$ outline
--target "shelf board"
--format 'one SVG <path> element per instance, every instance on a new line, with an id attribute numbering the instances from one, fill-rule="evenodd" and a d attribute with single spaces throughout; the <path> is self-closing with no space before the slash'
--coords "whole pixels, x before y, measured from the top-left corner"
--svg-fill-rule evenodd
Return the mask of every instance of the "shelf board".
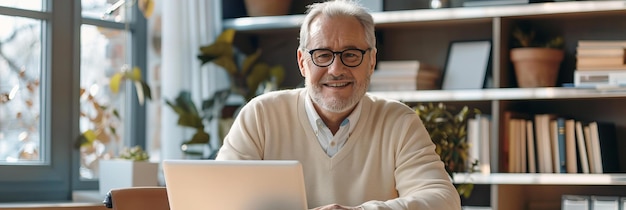
<path id="1" fill-rule="evenodd" d="M 544 88 L 500 88 L 478 89 L 456 90 L 430 90 L 408 91 L 383 91 L 369 92 L 370 94 L 382 97 L 396 100 L 404 102 L 432 102 L 455 101 L 478 101 L 501 100 L 526 100 L 549 99 L 573 99 L 596 98 L 626 97 L 626 89 L 594 89 L 572 88 L 550 87 Z"/>
<path id="2" fill-rule="evenodd" d="M 374 12 L 373 11 L 372 15 L 377 26 L 395 25 L 406 23 L 414 23 L 439 21 L 470 20 L 482 19 L 489 20 L 495 17 L 535 16 L 544 15 L 548 15 L 589 12 L 622 11 L 626 9 L 626 1 L 571 1 L 567 2 L 538 3 L 519 5 L 490 6 L 486 7 L 468 7 L 436 9 L 426 9 Z M 247 17 L 227 19 L 223 20 L 223 28 L 231 28 L 241 31 L 274 30 L 275 29 L 298 29 L 304 18 L 304 14 L 298 14 L 296 15 L 270 16 L 256 17 Z"/>
<path id="3" fill-rule="evenodd" d="M 474 173 L 454 173 L 454 183 L 459 184 L 463 183 L 486 184 L 526 185 L 626 185 L 626 174 L 540 174 L 518 173 L 494 173 L 490 174 Z"/>

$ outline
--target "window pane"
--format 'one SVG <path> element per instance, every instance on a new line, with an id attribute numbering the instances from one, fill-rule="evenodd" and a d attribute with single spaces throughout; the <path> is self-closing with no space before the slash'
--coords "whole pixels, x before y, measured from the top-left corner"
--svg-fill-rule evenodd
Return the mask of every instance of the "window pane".
<path id="1" fill-rule="evenodd" d="M 122 85 L 119 93 L 115 94 L 110 90 L 109 81 L 113 75 L 124 70 L 127 63 L 128 38 L 127 31 L 111 29 L 88 25 L 82 25 L 81 30 L 81 79 L 80 83 L 81 89 L 81 106 L 80 129 L 82 133 L 91 130 L 95 137 L 95 141 L 82 144 L 80 149 L 81 157 L 80 175 L 81 179 L 97 179 L 98 160 L 103 159 L 108 159 L 117 154 L 123 145 L 122 139 L 124 132 L 123 120 L 125 111 L 126 98 L 124 94 L 125 89 L 131 90 Z"/>
<path id="2" fill-rule="evenodd" d="M 117 22 L 125 22 L 127 17 L 133 17 L 130 15 L 125 15 L 125 13 L 133 11 L 132 7 L 134 0 L 81 0 L 82 8 L 82 16 L 87 18 L 100 19 L 112 21 Z"/>
<path id="3" fill-rule="evenodd" d="M 4 16 L 0 15 L 0 58 L 0 164 L 40 163 L 44 162 L 42 152 L 45 148 L 41 148 L 40 123 L 40 95 L 41 55 L 41 20 Z"/>
<path id="4" fill-rule="evenodd" d="M 42 11 L 43 6 L 42 1 L 43 0 L 0 0 L 0 6 L 16 8 L 23 9 L 38 11 Z"/>

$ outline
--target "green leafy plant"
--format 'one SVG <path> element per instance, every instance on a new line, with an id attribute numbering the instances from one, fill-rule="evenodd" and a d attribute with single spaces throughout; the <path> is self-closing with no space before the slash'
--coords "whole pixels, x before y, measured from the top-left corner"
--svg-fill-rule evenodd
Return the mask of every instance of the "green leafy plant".
<path id="1" fill-rule="evenodd" d="M 552 38 L 548 38 L 542 34 L 538 34 L 536 30 L 532 27 L 528 23 L 522 22 L 515 27 L 512 34 L 516 42 L 512 45 L 515 47 L 535 47 L 552 48 L 559 49 L 564 46 L 564 39 L 560 36 L 556 36 Z"/>
<path id="2" fill-rule="evenodd" d="M 213 43 L 199 47 L 200 54 L 197 56 L 200 60 L 202 65 L 211 62 L 215 64 L 227 72 L 230 82 L 230 88 L 219 90 L 211 97 L 203 100 L 199 110 L 191 98 L 191 92 L 182 90 L 174 101 L 166 100 L 166 104 L 174 110 L 178 115 L 178 125 L 195 129 L 195 132 L 191 138 L 183 142 L 183 145 L 195 143 L 209 143 L 211 137 L 205 130 L 205 124 L 216 118 L 219 118 L 226 101 L 231 94 L 241 95 L 246 102 L 259 94 L 260 87 L 266 87 L 263 89 L 270 89 L 275 88 L 281 84 L 284 79 L 284 68 L 279 65 L 271 66 L 266 63 L 258 61 L 262 51 L 258 50 L 252 54 L 243 57 L 242 62 L 238 62 L 241 55 L 237 50 L 233 44 L 235 33 L 235 29 L 227 29 L 220 34 Z M 209 159 L 215 154 L 218 149 L 212 149 Z M 188 154 L 202 155 L 191 151 L 184 151 Z"/>
<path id="3" fill-rule="evenodd" d="M 179 116 L 177 124 L 181 126 L 187 127 L 195 129 L 194 135 L 188 140 L 183 142 L 183 145 L 192 144 L 200 144 L 209 143 L 210 139 L 210 135 L 205 130 L 204 122 L 209 122 L 215 118 L 216 116 L 215 110 L 220 110 L 224 107 L 224 103 L 229 95 L 229 90 L 222 90 L 215 93 L 213 97 L 203 101 L 201 109 L 198 109 L 191 98 L 191 93 L 188 91 L 181 91 L 174 101 L 166 101 L 167 105 L 171 107 Z M 194 152 L 185 150 L 189 154 L 201 155 Z"/>
<path id="4" fill-rule="evenodd" d="M 236 31 L 233 29 L 227 29 L 220 34 L 214 43 L 200 47 L 200 53 L 198 57 L 203 64 L 212 62 L 221 67 L 228 73 L 230 81 L 230 91 L 244 97 L 246 102 L 257 95 L 257 89 L 264 83 L 274 83 L 274 85 L 280 85 L 284 79 L 285 74 L 283 66 L 277 65 L 271 66 L 265 63 L 259 61 L 261 50 L 256 50 L 253 54 L 245 56 L 242 63 L 237 62 L 237 56 L 236 49 L 233 45 L 234 36 Z"/>
<path id="5" fill-rule="evenodd" d="M 467 120 L 475 114 L 479 114 L 481 110 L 475 109 L 471 110 L 466 106 L 457 112 L 454 107 L 439 103 L 437 104 L 429 103 L 427 104 L 418 104 L 415 108 L 416 113 L 423 122 L 432 140 L 436 146 L 436 151 L 440 156 L 445 166 L 446 171 L 452 179 L 455 172 L 474 172 L 478 162 L 477 160 L 473 161 L 471 165 L 468 165 L 468 151 L 470 146 L 467 141 Z M 457 191 L 466 198 L 470 196 L 473 189 L 473 184 L 461 184 L 457 185 Z"/>
<path id="6" fill-rule="evenodd" d="M 131 148 L 124 148 L 120 153 L 118 157 L 120 159 L 130 160 L 135 161 L 145 161 L 149 160 L 149 156 L 147 152 L 142 149 L 143 148 L 139 146 L 135 146 Z"/>

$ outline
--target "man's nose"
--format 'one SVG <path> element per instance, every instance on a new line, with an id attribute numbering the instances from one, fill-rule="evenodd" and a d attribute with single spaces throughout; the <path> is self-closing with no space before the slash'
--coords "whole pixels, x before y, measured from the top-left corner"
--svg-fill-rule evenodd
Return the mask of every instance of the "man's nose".
<path id="1" fill-rule="evenodd" d="M 345 66 L 341 60 L 341 54 L 335 54 L 332 56 L 335 56 L 334 59 L 333 63 L 327 67 L 328 69 L 328 73 L 334 76 L 339 76 L 344 74 L 347 70 L 347 66 Z"/>

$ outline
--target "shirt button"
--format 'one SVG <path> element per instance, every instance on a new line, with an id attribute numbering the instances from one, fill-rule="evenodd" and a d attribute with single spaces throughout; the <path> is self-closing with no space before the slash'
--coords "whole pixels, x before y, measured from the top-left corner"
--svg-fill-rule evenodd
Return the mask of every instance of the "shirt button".
<path id="1" fill-rule="evenodd" d="M 333 141 L 329 143 L 331 144 L 330 145 L 333 147 L 335 146 L 335 142 Z"/>

